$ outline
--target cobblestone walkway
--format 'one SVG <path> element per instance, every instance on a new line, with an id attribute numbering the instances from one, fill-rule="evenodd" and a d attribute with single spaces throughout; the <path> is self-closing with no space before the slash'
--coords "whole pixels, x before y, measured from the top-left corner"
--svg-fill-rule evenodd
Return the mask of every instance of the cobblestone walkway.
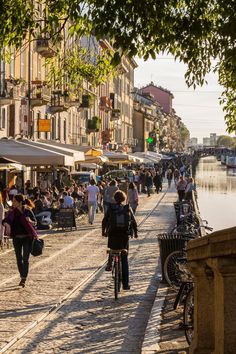
<path id="1" fill-rule="evenodd" d="M 175 193 L 168 192 L 157 209 L 147 221 L 141 226 L 138 240 L 131 240 L 130 259 L 130 274 L 132 289 L 128 292 L 122 292 L 118 301 L 115 302 L 113 295 L 113 283 L 109 272 L 101 272 L 87 285 L 70 299 L 57 313 L 53 314 L 40 324 L 34 332 L 30 333 L 7 352 L 19 353 L 140 353 L 146 326 L 159 280 L 157 272 L 159 261 L 159 253 L 156 235 L 161 232 L 167 230 L 174 220 L 173 200 L 177 197 Z M 46 238 L 46 246 L 44 254 L 39 260 L 31 258 L 31 269 L 28 286 L 24 289 L 20 289 L 14 285 L 19 279 L 11 274 L 16 274 L 15 260 L 13 254 L 1 255 L 0 307 L 0 348 L 27 325 L 38 318 L 79 282 L 85 278 L 105 261 L 106 239 L 101 237 L 101 230 L 97 229 L 89 231 L 89 226 L 86 231 L 55 234 Z M 153 208 L 160 196 L 155 195 L 150 198 L 143 196 L 137 215 L 139 221 Z M 96 221 L 95 226 L 100 227 L 101 215 Z"/>

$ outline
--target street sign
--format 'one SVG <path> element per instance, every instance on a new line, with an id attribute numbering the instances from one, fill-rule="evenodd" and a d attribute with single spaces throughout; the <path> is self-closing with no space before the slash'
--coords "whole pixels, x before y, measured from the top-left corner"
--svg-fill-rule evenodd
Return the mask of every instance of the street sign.
<path id="1" fill-rule="evenodd" d="M 38 119 L 38 132 L 51 132 L 51 120 L 49 119 Z"/>

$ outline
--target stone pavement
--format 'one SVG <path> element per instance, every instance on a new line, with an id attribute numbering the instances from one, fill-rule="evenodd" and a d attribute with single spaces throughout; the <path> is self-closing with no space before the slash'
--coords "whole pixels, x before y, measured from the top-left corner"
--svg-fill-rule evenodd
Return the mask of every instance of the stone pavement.
<path id="1" fill-rule="evenodd" d="M 173 308 L 174 301 L 177 293 L 173 290 L 164 284 L 160 284 L 156 296 L 151 313 L 146 330 L 145 336 L 142 348 L 142 354 L 164 353 L 167 354 L 188 354 L 188 345 L 185 338 L 184 331 L 178 327 L 183 319 L 183 306 L 179 307 L 175 310 Z"/>
<path id="2" fill-rule="evenodd" d="M 154 213 L 146 221 L 139 230 L 139 239 L 131 240 L 130 255 L 130 276 L 132 288 L 129 292 L 122 291 L 118 300 L 114 301 L 113 288 L 113 283 L 110 272 L 99 272 L 96 277 L 71 297 L 59 311 L 49 316 L 7 352 L 20 353 L 141 353 L 146 328 L 160 279 L 159 248 L 158 250 L 157 234 L 167 231 L 174 222 L 175 218 L 173 203 L 176 199 L 176 194 L 173 190 L 169 190 Z M 107 257 L 105 252 L 107 240 L 101 237 L 101 216 L 96 219 L 95 229 L 80 230 L 68 233 L 52 234 L 46 238 L 46 247 L 43 257 L 31 258 L 31 267 L 29 281 L 25 289 L 20 289 L 15 285 L 18 281 L 14 257 L 12 253 L 1 255 L 0 307 L 0 354 L 2 347 L 34 320 L 36 320 L 77 284 L 104 263 Z M 142 196 L 137 216 L 139 222 L 153 208 L 162 195 L 154 195 L 149 198 Z"/>

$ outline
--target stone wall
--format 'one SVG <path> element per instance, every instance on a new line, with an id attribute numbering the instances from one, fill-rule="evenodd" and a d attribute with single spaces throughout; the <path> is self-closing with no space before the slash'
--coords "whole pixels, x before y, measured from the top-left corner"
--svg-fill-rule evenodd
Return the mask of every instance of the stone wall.
<path id="1" fill-rule="evenodd" d="M 190 354 L 236 354 L 236 227 L 215 232 L 210 235 L 188 242 L 187 255 L 188 263 L 194 278 L 194 340 L 190 347 Z"/>

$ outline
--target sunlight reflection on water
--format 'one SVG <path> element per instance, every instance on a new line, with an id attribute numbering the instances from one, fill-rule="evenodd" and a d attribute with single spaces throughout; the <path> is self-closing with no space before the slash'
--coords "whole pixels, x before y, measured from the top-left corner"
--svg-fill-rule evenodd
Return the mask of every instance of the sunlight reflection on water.
<path id="1" fill-rule="evenodd" d="M 198 196 L 198 202 L 202 218 L 208 220 L 210 226 L 214 227 L 214 231 L 224 228 L 236 226 L 236 169 L 227 169 L 226 166 L 221 165 L 221 161 L 217 161 L 215 157 L 206 157 L 201 159 L 197 167 L 195 179 Z"/>

